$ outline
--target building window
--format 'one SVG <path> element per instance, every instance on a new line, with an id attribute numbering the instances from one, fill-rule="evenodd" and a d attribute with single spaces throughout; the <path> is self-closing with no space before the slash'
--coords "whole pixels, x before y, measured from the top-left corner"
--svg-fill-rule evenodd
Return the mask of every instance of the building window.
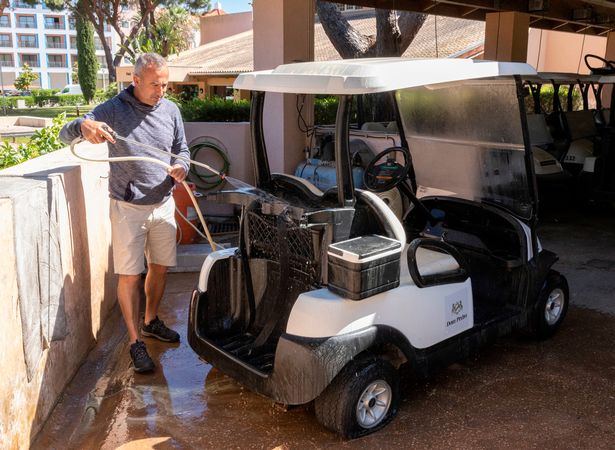
<path id="1" fill-rule="evenodd" d="M 102 42 L 98 36 L 95 36 L 94 39 L 95 50 L 103 50 Z"/>
<path id="2" fill-rule="evenodd" d="M 1 16 L 0 17 L 0 27 L 11 27 L 10 21 L 10 17 L 7 15 L 3 15 Z"/>
<path id="3" fill-rule="evenodd" d="M 48 29 L 64 29 L 64 23 L 61 17 L 55 17 L 45 16 L 44 18 L 45 28 Z"/>
<path id="4" fill-rule="evenodd" d="M 17 27 L 22 28 L 36 28 L 36 23 L 35 16 L 17 16 Z"/>
<path id="5" fill-rule="evenodd" d="M 36 7 L 36 4 L 32 5 L 25 2 L 17 1 L 14 2 L 14 7 L 16 8 L 20 8 L 31 9 Z"/>
<path id="6" fill-rule="evenodd" d="M 121 22 L 121 27 L 124 28 L 129 28 L 129 22 L 125 20 L 124 20 L 122 21 Z"/>
<path id="7" fill-rule="evenodd" d="M 13 67 L 13 56 L 10 54 L 0 54 L 0 66 L 5 67 Z"/>
<path id="8" fill-rule="evenodd" d="M 18 35 L 18 47 L 34 48 L 38 47 L 37 42 L 37 37 L 34 35 Z"/>
<path id="9" fill-rule="evenodd" d="M 364 8 L 361 6 L 354 5 L 340 4 L 338 3 L 337 5 L 340 11 L 354 10 L 358 10 Z"/>
<path id="10" fill-rule="evenodd" d="M 66 64 L 63 55 L 48 55 L 48 67 L 53 68 L 59 68 L 66 67 Z"/>
<path id="11" fill-rule="evenodd" d="M 76 49 L 77 47 L 76 36 L 70 36 L 69 39 L 69 44 L 71 49 Z"/>
<path id="12" fill-rule="evenodd" d="M 107 68 L 107 65 L 105 56 L 101 55 L 98 55 L 97 58 L 99 66 L 99 68 Z"/>
<path id="13" fill-rule="evenodd" d="M 12 47 L 11 36 L 10 34 L 0 34 L 0 47 Z"/>
<path id="14" fill-rule="evenodd" d="M 23 65 L 27 63 L 30 67 L 38 67 L 40 66 L 39 62 L 38 55 L 34 54 L 21 54 L 20 57 L 21 63 L 21 67 L 23 67 Z"/>
<path id="15" fill-rule="evenodd" d="M 66 48 L 65 43 L 62 37 L 60 36 L 47 36 L 46 39 L 47 48 Z"/>
<path id="16" fill-rule="evenodd" d="M 76 30 L 76 19 L 72 17 L 70 17 L 69 20 L 69 29 L 72 30 Z"/>

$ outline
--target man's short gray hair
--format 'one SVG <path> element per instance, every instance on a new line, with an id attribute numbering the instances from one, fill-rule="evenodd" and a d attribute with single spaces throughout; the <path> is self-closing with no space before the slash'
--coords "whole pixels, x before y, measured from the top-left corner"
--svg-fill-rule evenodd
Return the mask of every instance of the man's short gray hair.
<path id="1" fill-rule="evenodd" d="M 146 53 L 140 55 L 136 61 L 134 69 L 134 74 L 137 76 L 141 76 L 144 70 L 151 67 L 157 70 L 162 68 L 167 67 L 167 62 L 163 57 L 156 53 Z"/>

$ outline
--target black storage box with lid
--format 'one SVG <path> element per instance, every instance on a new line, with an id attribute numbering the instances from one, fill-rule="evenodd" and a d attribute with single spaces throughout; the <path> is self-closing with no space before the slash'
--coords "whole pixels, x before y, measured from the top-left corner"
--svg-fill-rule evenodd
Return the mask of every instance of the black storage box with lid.
<path id="1" fill-rule="evenodd" d="M 331 244 L 328 248 L 328 289 L 343 297 L 355 300 L 360 300 L 376 294 L 399 286 L 400 268 L 400 259 L 402 247 L 402 243 L 397 240 L 375 235 L 369 235 Z"/>

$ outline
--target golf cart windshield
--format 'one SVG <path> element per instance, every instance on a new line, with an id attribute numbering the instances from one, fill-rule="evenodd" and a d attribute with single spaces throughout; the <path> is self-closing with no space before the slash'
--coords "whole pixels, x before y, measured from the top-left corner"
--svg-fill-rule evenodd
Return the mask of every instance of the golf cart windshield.
<path id="1" fill-rule="evenodd" d="M 396 94 L 402 123 L 411 154 L 419 188 L 417 196 L 443 195 L 496 204 L 504 207 L 524 219 L 530 219 L 532 215 L 532 196 L 530 191 L 516 81 L 512 78 L 474 80 L 397 90 Z"/>

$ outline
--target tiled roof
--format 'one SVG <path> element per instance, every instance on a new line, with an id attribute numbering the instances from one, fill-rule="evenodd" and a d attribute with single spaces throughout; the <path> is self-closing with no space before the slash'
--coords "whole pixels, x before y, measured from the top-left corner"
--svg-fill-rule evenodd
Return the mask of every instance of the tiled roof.
<path id="1" fill-rule="evenodd" d="M 225 15 L 227 14 L 223 9 L 217 8 L 205 13 L 202 15 L 203 17 L 216 16 Z"/>
<path id="2" fill-rule="evenodd" d="M 470 50 L 482 48 L 484 37 L 484 22 L 429 15 L 426 21 L 403 56 L 415 58 L 448 57 L 455 56 Z M 253 34 L 251 30 L 216 41 L 182 53 L 171 61 L 172 65 L 195 66 L 191 74 L 232 75 L 253 70 Z M 315 25 L 315 61 L 321 61 L 341 59 L 326 35 L 321 24 L 318 21 Z M 353 27 L 365 35 L 373 35 L 377 32 L 373 10 L 364 11 L 358 10 L 348 18 Z M 436 53 L 436 30 L 438 47 Z"/>

